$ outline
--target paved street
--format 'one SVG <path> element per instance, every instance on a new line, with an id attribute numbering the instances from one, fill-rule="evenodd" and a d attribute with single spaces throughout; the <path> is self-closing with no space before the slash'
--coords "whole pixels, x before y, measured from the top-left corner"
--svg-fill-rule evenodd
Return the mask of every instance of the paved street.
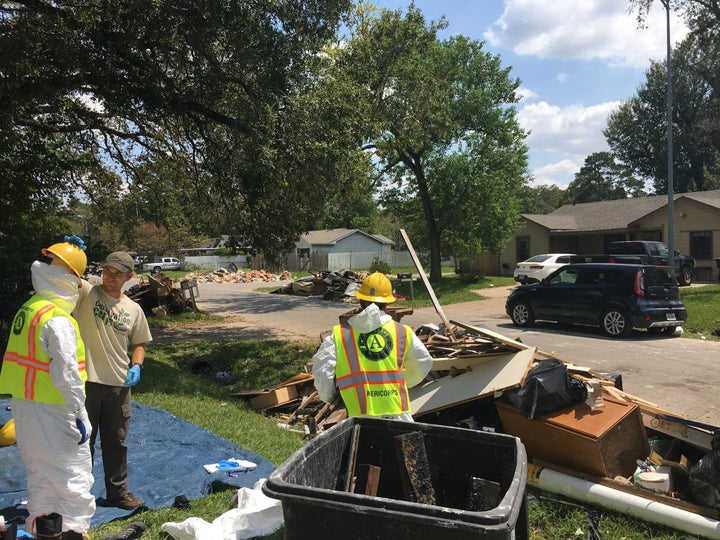
<path id="1" fill-rule="evenodd" d="M 475 326 L 485 326 L 512 339 L 520 338 L 522 342 L 570 362 L 597 370 L 621 374 L 625 391 L 694 420 L 718 426 L 720 422 L 720 370 L 715 366 L 720 357 L 720 342 L 707 340 L 653 336 L 638 331 L 629 339 L 615 340 L 604 337 L 597 328 L 561 327 L 552 323 L 527 329 L 514 328 L 504 313 L 504 298 L 510 288 L 486 291 L 494 297 L 474 302 L 442 306 L 447 319 Z M 199 284 L 198 307 L 202 310 L 233 318 L 230 322 L 212 331 L 214 336 L 229 339 L 242 338 L 319 340 L 320 335 L 337 323 L 339 315 L 353 309 L 355 305 L 312 298 L 254 291 L 259 288 L 280 288 L 284 282 L 239 284 Z M 401 321 L 415 328 L 425 323 L 441 324 L 441 319 L 434 308 L 419 308 Z M 212 329 L 189 330 L 189 336 L 203 340 Z"/>

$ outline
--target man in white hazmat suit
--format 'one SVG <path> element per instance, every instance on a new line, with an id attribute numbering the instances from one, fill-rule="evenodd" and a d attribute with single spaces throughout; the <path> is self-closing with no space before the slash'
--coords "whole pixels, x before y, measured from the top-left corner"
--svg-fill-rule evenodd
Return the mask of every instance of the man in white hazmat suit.
<path id="1" fill-rule="evenodd" d="M 369 275 L 355 294 L 360 300 L 362 311 L 352 317 L 344 324 L 335 326 L 331 335 L 325 338 L 313 358 L 313 376 L 318 395 L 324 402 L 331 402 L 339 390 L 349 416 L 372 416 L 413 421 L 410 405 L 408 389 L 420 383 L 431 369 L 433 360 L 425 346 L 408 326 L 397 323 L 385 311 L 387 304 L 395 301 L 389 279 L 382 273 L 376 272 Z"/>
<path id="2" fill-rule="evenodd" d="M 26 468 L 29 516 L 25 528 L 39 539 L 52 537 L 73 540 L 88 538 L 90 520 L 95 511 L 95 500 L 90 491 L 93 484 L 91 455 L 88 441 L 91 429 L 86 410 L 84 389 L 85 371 L 84 347 L 76 322 L 70 315 L 78 299 L 81 276 L 85 270 L 87 261 L 82 240 L 73 236 L 42 250 L 42 256 L 31 265 L 31 272 L 34 294 L 19 309 L 14 319 L 0 374 L 0 393 L 12 395 L 11 406 L 20 454 Z"/>

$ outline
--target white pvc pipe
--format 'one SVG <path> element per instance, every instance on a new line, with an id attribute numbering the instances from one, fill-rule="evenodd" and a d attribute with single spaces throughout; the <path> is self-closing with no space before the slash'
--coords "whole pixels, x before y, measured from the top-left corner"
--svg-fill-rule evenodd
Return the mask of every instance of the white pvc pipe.
<path id="1" fill-rule="evenodd" d="M 622 491 L 539 466 L 528 464 L 528 484 L 532 485 L 550 492 L 591 503 L 613 510 L 631 515 L 643 520 L 664 525 L 690 533 L 713 539 L 720 539 L 720 521 Z"/>

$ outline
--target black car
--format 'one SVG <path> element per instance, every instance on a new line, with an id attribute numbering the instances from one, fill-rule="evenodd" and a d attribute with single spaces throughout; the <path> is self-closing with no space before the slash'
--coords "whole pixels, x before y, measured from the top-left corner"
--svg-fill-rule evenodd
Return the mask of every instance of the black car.
<path id="1" fill-rule="evenodd" d="M 561 267 L 539 283 L 518 286 L 506 299 L 506 312 L 516 326 L 525 327 L 531 326 L 536 320 L 541 320 L 592 325 L 599 325 L 603 332 L 610 337 L 628 337 L 635 328 L 645 328 L 654 333 L 671 333 L 688 319 L 686 309 L 679 297 L 678 281 L 667 267 L 633 264 L 578 263 Z"/>

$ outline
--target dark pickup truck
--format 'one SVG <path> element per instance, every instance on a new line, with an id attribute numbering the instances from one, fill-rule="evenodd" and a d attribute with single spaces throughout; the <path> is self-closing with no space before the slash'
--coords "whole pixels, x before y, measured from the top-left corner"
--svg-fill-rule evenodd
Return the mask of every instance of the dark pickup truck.
<path id="1" fill-rule="evenodd" d="M 603 262 L 634 263 L 665 266 L 668 264 L 669 250 L 666 244 L 656 241 L 618 241 L 609 243 L 606 255 L 578 255 L 572 258 L 572 262 Z M 682 255 L 676 249 L 674 253 L 675 275 L 680 285 L 688 286 L 693 282 L 695 261 L 693 257 Z"/>

